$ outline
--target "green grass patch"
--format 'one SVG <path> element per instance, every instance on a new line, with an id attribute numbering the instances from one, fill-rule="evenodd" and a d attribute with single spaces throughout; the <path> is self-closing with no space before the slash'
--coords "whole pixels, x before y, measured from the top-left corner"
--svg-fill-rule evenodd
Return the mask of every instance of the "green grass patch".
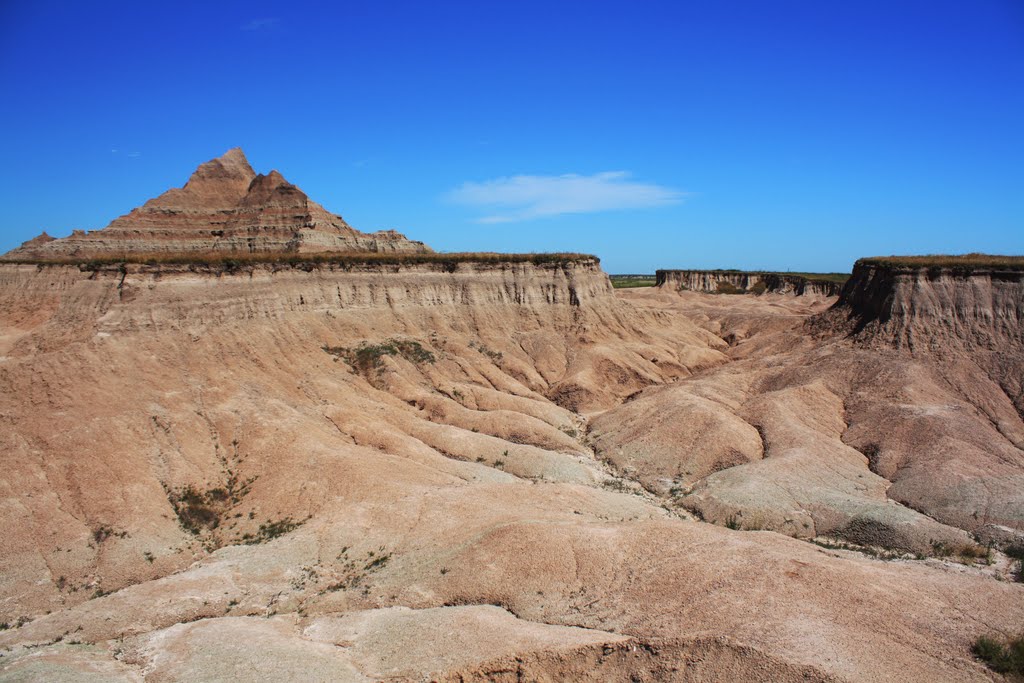
<path id="1" fill-rule="evenodd" d="M 612 285 L 615 289 L 622 288 L 652 287 L 656 285 L 657 279 L 655 275 L 608 275 Z"/>

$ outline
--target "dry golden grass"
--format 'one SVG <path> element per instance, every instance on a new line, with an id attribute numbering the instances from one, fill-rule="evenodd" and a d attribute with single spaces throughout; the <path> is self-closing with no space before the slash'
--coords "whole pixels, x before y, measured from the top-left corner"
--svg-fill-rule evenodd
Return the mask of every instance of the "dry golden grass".
<path id="1" fill-rule="evenodd" d="M 859 259 L 856 265 L 901 268 L 945 268 L 961 270 L 995 269 L 1024 270 L 1024 256 L 1000 255 L 993 255 L 977 253 L 972 253 L 961 255 L 932 255 L 871 257 Z"/>
<path id="2" fill-rule="evenodd" d="M 217 267 L 229 270 L 252 265 L 288 265 L 297 267 L 323 265 L 353 266 L 366 265 L 401 265 L 434 264 L 451 266 L 463 263 L 488 264 L 522 263 L 562 265 L 583 262 L 599 263 L 600 259 L 593 255 L 574 253 L 494 253 L 490 252 L 448 253 L 353 252 L 286 253 L 189 252 L 185 253 L 145 253 L 45 259 L 9 259 L 1 262 L 36 265 L 73 265 L 88 269 L 98 269 L 111 266 L 131 265 L 176 265 Z"/>

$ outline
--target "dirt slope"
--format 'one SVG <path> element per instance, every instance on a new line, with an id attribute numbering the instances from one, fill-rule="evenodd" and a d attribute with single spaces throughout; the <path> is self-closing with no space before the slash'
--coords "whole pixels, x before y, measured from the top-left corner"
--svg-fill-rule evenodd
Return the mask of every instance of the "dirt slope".
<path id="1" fill-rule="evenodd" d="M 1012 452 L 991 454 L 997 431 L 964 395 L 906 398 L 895 391 L 950 391 L 914 359 L 882 357 L 842 339 L 825 346 L 801 331 L 805 319 L 831 302 L 794 297 L 720 297 L 645 291 L 616 296 L 596 262 L 483 264 L 295 268 L 264 265 L 217 273 L 173 266 L 84 271 L 71 267 L 1 266 L 0 283 L 0 484 L 0 619 L 19 626 L 0 632 L 0 680 L 422 680 L 846 680 L 991 680 L 968 650 L 981 633 L 1012 632 L 1024 624 L 1024 594 L 1018 584 L 995 580 L 996 569 L 935 560 L 886 562 L 789 538 L 807 521 L 815 532 L 851 536 L 857 520 L 876 520 L 909 547 L 923 546 L 929 536 L 969 543 L 971 496 L 925 497 L 933 512 L 894 501 L 889 478 L 847 443 L 871 420 L 871 381 L 927 413 L 937 400 L 957 400 L 965 420 L 956 434 L 986 453 L 954 486 L 990 484 L 1017 466 Z M 756 507 L 770 531 L 738 531 L 690 518 L 689 509 L 724 525 L 731 510 L 749 520 Z M 798 481 L 792 498 L 749 492 L 751 482 L 778 485 L 781 471 Z M 888 412 L 911 436 L 927 426 L 927 414 Z M 999 490 L 999 523 L 1015 524 L 1016 498 Z M 1008 398 L 985 394 L 1012 430 Z M 747 467 L 753 472 L 739 481 L 714 479 Z M 849 366 L 858 355 L 884 360 Z"/>

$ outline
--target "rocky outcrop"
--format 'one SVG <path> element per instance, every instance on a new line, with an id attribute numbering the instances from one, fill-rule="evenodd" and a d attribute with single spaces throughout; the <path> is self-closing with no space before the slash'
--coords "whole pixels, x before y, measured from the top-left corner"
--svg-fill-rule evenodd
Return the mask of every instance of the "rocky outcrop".
<path id="1" fill-rule="evenodd" d="M 863 259 L 858 261 L 836 304 L 827 311 L 808 320 L 807 329 L 820 336 L 844 336 L 860 346 L 879 349 L 894 349 L 922 360 L 952 362 L 958 359 L 971 363 L 1002 389 L 1012 402 L 1020 416 L 1024 416 L 1024 260 L 1019 257 L 988 257 L 984 255 L 969 255 L 962 257 L 898 257 Z M 1024 440 L 1013 437 L 1015 443 L 1024 444 Z"/>
<path id="2" fill-rule="evenodd" d="M 113 221 L 104 229 L 91 232 L 76 230 L 68 238 L 56 239 L 43 234 L 0 258 L 11 260 L 75 259 L 125 255 L 222 252 L 229 253 L 305 253 L 329 251 L 412 252 L 431 251 L 422 242 L 412 241 L 392 230 L 365 234 L 353 228 L 338 215 L 328 212 L 275 170 L 263 176 L 254 172 L 241 149 L 235 148 L 218 158 L 200 165 L 183 187 L 172 189 Z"/>
<path id="3" fill-rule="evenodd" d="M 943 265 L 897 265 L 878 259 L 863 259 L 858 261 L 835 306 L 813 323 L 817 326 L 844 331 L 863 341 L 916 350 L 947 350 L 951 348 L 998 350 L 1005 353 L 1024 345 L 1024 268 L 978 265 L 967 266 Z"/>
<path id="4" fill-rule="evenodd" d="M 779 273 L 718 270 L 656 270 L 657 286 L 672 289 L 713 293 L 740 294 L 748 293 L 755 294 L 772 293 L 828 297 L 838 295 L 841 287 L 840 283 L 829 280 L 808 278 L 804 276 Z"/>

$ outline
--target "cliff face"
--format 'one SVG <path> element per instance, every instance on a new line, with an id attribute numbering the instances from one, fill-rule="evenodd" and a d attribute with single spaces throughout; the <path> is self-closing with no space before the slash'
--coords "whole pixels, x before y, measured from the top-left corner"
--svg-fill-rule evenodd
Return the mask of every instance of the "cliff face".
<path id="1" fill-rule="evenodd" d="M 1020 348 L 1024 342 L 1024 271 L 998 268 L 898 267 L 858 262 L 833 309 L 824 314 L 822 322 L 847 331 L 860 340 L 876 342 L 910 350 L 987 349 L 1005 352 Z"/>
<path id="2" fill-rule="evenodd" d="M 894 348 L 921 358 L 968 359 L 979 367 L 1009 396 L 1020 415 L 1024 416 L 1024 270 L 1017 268 L 979 265 L 963 266 L 893 265 L 863 260 L 856 263 L 852 276 L 843 288 L 839 299 L 832 308 L 808 321 L 808 329 L 821 334 L 847 336 L 857 344 L 870 347 Z"/>
<path id="3" fill-rule="evenodd" d="M 323 251 L 423 252 L 431 250 L 422 243 L 409 240 L 393 230 L 366 234 L 354 229 L 339 216 L 327 211 L 275 171 L 265 175 L 255 173 L 240 149 L 234 148 L 218 158 L 200 165 L 183 187 L 172 189 L 113 221 L 105 229 L 89 232 L 76 230 L 68 238 L 54 239 L 44 234 L 1 257 L 10 260 L 81 258 L 114 255 L 208 252 L 232 252 L 245 253 L 278 252 L 305 253 Z"/>
<path id="4" fill-rule="evenodd" d="M 821 280 L 815 280 L 800 276 L 775 273 L 687 270 L 657 270 L 657 286 L 667 288 L 713 293 L 751 293 L 755 294 L 772 293 L 828 297 L 838 295 L 841 287 L 839 283 Z"/>
<path id="5" fill-rule="evenodd" d="M 500 263 L 430 263 L 405 265 L 308 263 L 232 265 L 109 265 L 96 268 L 73 266 L 0 265 L 0 311 L 12 320 L 29 319 L 48 311 L 59 317 L 61 330 L 98 326 L 120 330 L 197 328 L 246 320 L 283 318 L 293 314 L 328 314 L 338 317 L 372 315 L 391 326 L 390 317 L 403 312 L 419 314 L 458 307 L 448 312 L 458 317 L 485 309 L 491 314 L 529 311 L 533 316 L 550 316 L 551 327 L 564 329 L 571 321 L 594 311 L 612 312 L 621 310 L 606 276 L 594 259 L 560 264 Z"/>

